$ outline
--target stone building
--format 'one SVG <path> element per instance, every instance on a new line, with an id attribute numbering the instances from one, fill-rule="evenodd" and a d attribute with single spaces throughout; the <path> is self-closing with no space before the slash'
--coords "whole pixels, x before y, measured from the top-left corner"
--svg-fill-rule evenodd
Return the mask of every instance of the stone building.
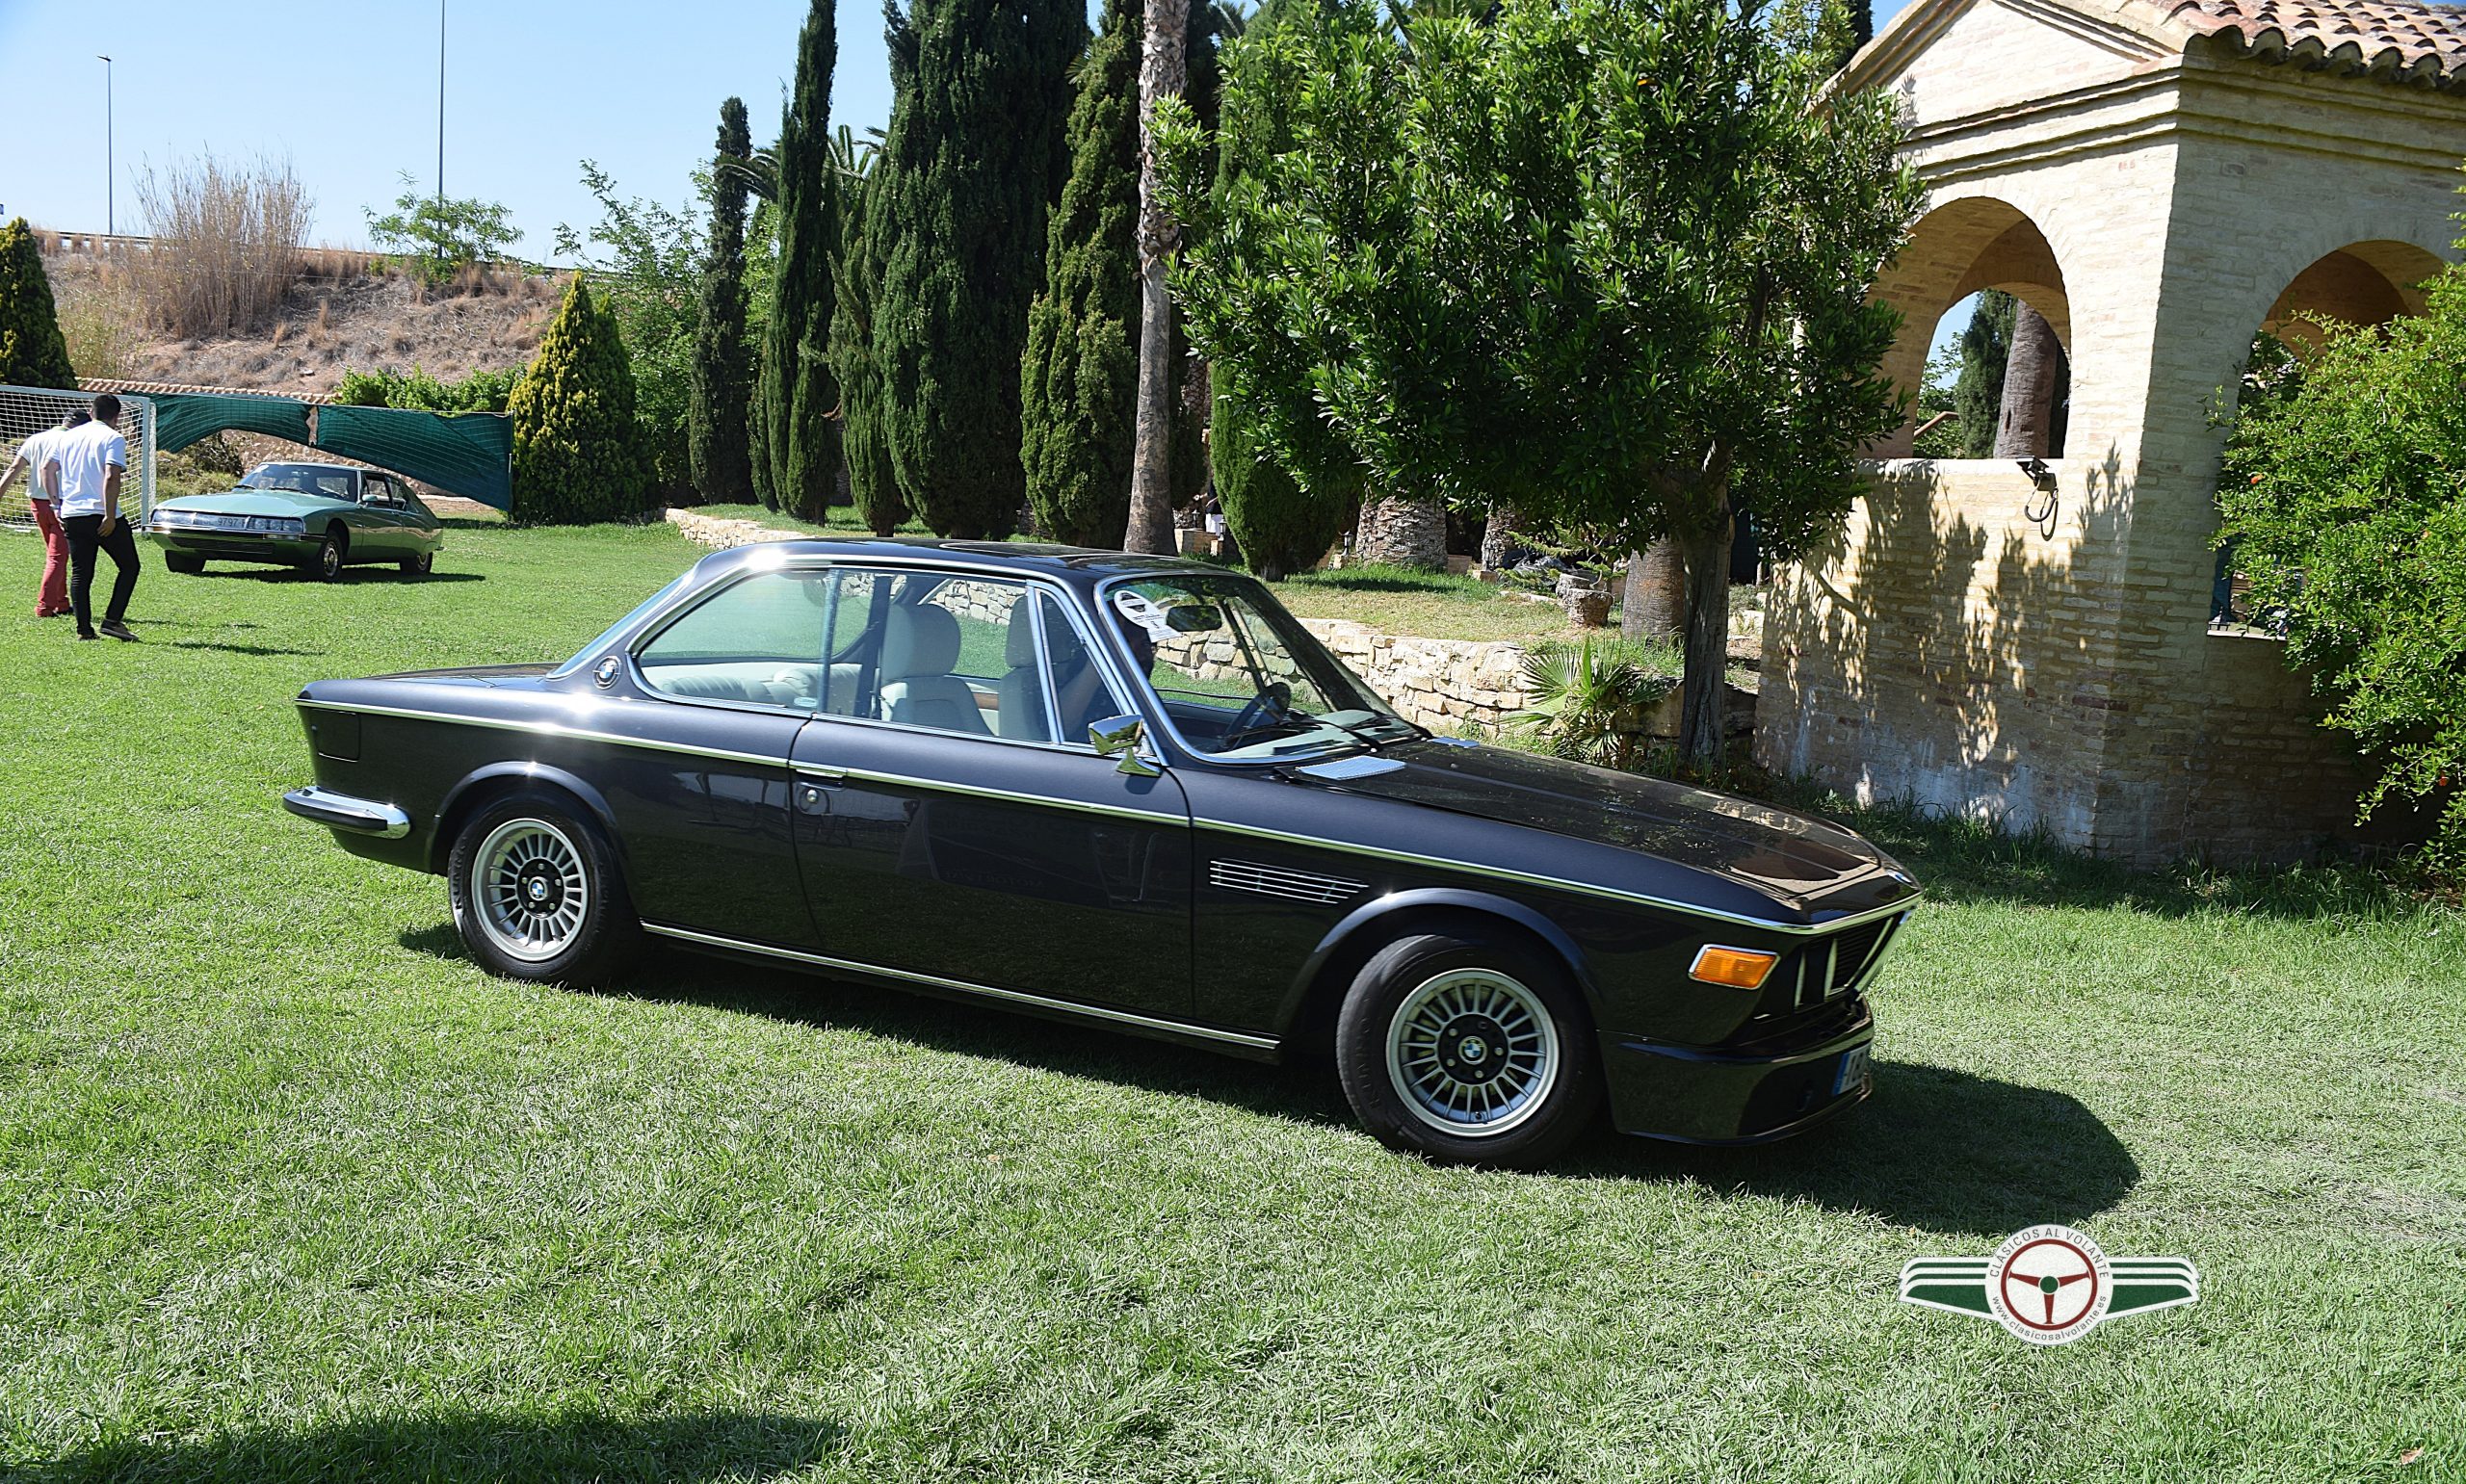
<path id="1" fill-rule="evenodd" d="M 2300 336 L 2307 318 L 2374 323 L 2421 305 L 2417 285 L 2453 256 L 2466 138 L 2466 9 L 2391 0 L 1917 0 L 1850 64 L 1847 85 L 1893 89 L 1912 120 L 1907 152 L 1931 187 L 1926 214 L 1876 290 L 1906 318 L 1889 371 L 1914 389 L 1938 318 L 1980 288 L 2007 289 L 2047 317 L 2070 359 L 2072 399 L 2063 447 L 2032 473 L 2018 461 L 1909 459 L 1909 429 L 1878 450 L 1872 489 L 1833 549 L 1784 575 L 1768 620 L 1756 753 L 1769 768 L 1814 775 L 1868 800 L 1906 796 L 2140 863 L 2195 851 L 2219 860 L 2288 857 L 2350 824 L 2358 776 L 2273 639 L 2210 624 L 2218 411 L 2260 327 Z"/>

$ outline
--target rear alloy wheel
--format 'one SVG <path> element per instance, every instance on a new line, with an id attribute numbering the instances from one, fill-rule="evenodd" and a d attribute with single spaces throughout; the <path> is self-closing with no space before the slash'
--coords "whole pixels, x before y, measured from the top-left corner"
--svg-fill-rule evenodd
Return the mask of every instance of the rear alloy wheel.
<path id="1" fill-rule="evenodd" d="M 640 929 L 616 862 L 594 824 L 562 797 L 526 793 L 498 801 L 474 816 L 458 835 L 448 866 L 449 894 L 456 924 L 475 958 L 494 975 L 536 982 L 599 983 L 610 980 L 636 946 Z"/>
<path id="2" fill-rule="evenodd" d="M 424 577 L 433 572 L 434 558 L 433 553 L 424 553 L 415 557 L 404 560 L 399 565 L 404 575 L 413 577 Z"/>
<path id="3" fill-rule="evenodd" d="M 205 569 L 205 560 L 199 556 L 178 553 L 166 553 L 163 560 L 166 567 L 171 573 L 183 575 L 200 575 Z"/>
<path id="4" fill-rule="evenodd" d="M 347 538 L 340 528 L 328 531 L 310 561 L 308 570 L 321 581 L 331 582 L 338 580 L 346 564 Z"/>
<path id="5" fill-rule="evenodd" d="M 1424 935 L 1401 940 L 1381 951 L 1358 974 L 1339 1014 L 1336 1044 L 1339 1075 L 1350 1102 L 1366 1128 L 1391 1147 L 1452 1162 L 1523 1166 L 1540 1163 L 1555 1156 L 1590 1122 L 1601 1099 L 1598 1055 L 1585 1003 L 1560 967 L 1519 948 L 1470 936 Z"/>

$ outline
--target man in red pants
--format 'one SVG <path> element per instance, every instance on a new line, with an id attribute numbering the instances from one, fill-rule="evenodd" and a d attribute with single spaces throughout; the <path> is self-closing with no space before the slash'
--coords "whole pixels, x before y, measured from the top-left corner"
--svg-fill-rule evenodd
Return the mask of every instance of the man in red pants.
<path id="1" fill-rule="evenodd" d="M 56 514 L 55 490 L 46 482 L 41 446 L 62 431 L 89 422 L 90 414 L 80 409 L 65 419 L 58 430 L 42 430 L 23 439 L 5 473 L 0 473 L 0 494 L 4 494 L 21 468 L 28 472 L 28 492 L 33 517 L 45 542 L 46 558 L 37 605 L 38 617 L 66 616 L 72 612 L 67 593 L 68 551 L 64 528 Z"/>

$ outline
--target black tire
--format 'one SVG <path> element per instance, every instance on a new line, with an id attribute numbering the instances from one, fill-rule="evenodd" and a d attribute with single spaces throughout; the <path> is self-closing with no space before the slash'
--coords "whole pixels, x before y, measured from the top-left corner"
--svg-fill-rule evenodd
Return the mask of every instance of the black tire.
<path id="1" fill-rule="evenodd" d="M 475 959 L 491 974 L 531 982 L 597 985 L 613 982 L 638 950 L 643 935 L 613 849 L 587 812 L 566 795 L 547 791 L 526 791 L 492 801 L 467 820 L 456 839 L 449 861 L 448 889 L 455 924 Z M 493 904 L 483 901 L 477 875 L 485 872 L 499 878 L 499 893 Z M 539 847 L 541 859 L 529 868 L 511 869 L 525 842 Z M 527 925 L 542 929 L 525 950 L 514 943 L 516 930 Z M 569 905 L 573 921 L 568 927 L 562 919 Z M 544 890 L 534 896 L 535 876 Z"/>
<path id="2" fill-rule="evenodd" d="M 424 553 L 405 560 L 400 564 L 401 572 L 407 577 L 425 577 L 433 570 L 433 553 Z"/>
<path id="3" fill-rule="evenodd" d="M 306 569 L 311 576 L 326 582 L 337 581 L 346 565 L 348 554 L 348 536 L 337 526 L 328 532 L 315 555 L 310 559 Z"/>
<path id="4" fill-rule="evenodd" d="M 195 555 L 176 553 L 165 553 L 163 560 L 166 569 L 172 573 L 182 575 L 199 575 L 205 570 L 205 559 Z"/>
<path id="5" fill-rule="evenodd" d="M 1599 1053 L 1585 1002 L 1561 965 L 1516 945 L 1469 933 L 1404 937 L 1381 950 L 1359 972 L 1341 1004 L 1335 1038 L 1337 1072 L 1348 1101 L 1366 1129 L 1390 1148 L 1448 1162 L 1524 1168 L 1547 1162 L 1592 1123 L 1603 1097 Z M 1433 1096 L 1461 1097 L 1461 1111 L 1446 1111 L 1407 1091 L 1418 1064 Z M 1425 1042 L 1409 1032 L 1437 1026 Z M 1474 1105 L 1493 1099 L 1497 1106 L 1477 1110 Z"/>

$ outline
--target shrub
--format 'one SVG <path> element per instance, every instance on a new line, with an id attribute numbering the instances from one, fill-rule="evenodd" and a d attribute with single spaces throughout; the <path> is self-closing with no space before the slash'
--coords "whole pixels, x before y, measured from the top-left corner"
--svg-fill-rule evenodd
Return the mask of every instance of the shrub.
<path id="1" fill-rule="evenodd" d="M 1342 533 L 1347 511 L 1344 503 L 1302 489 L 1290 473 L 1273 461 L 1259 446 L 1253 428 L 1226 396 L 1215 400 L 1209 443 L 1217 489 L 1231 533 L 1247 566 L 1267 580 L 1275 582 L 1290 572 L 1311 569 Z"/>
<path id="2" fill-rule="evenodd" d="M 185 337 L 234 335 L 253 327 L 280 307 L 302 270 L 302 247 L 312 213 L 313 199 L 285 164 L 259 161 L 250 168 L 225 168 L 208 152 L 192 163 L 175 162 L 159 172 L 149 165 L 137 174 L 136 195 L 153 239 L 149 250 L 129 254 L 126 262 L 142 311 L 148 322 L 165 332 Z"/>
<path id="3" fill-rule="evenodd" d="M 634 378 L 621 335 L 613 318 L 595 304 L 586 282 L 577 274 L 542 340 L 538 355 L 515 386 L 508 407 L 513 418 L 512 517 L 537 524 L 580 524 L 630 516 L 643 508 L 648 484 L 648 462 L 636 414 Z"/>
<path id="4" fill-rule="evenodd" d="M 1666 646 L 1652 646 L 1602 636 L 1587 636 L 1576 641 L 1548 640 L 1527 651 L 1522 667 L 1524 682 L 1536 700 L 1512 722 L 1525 745 L 1557 758 L 1628 770 L 1636 765 L 1651 710 L 1677 689 L 1678 654 Z"/>
<path id="5" fill-rule="evenodd" d="M 2376 775 L 2361 801 L 2365 817 L 2392 797 L 2422 801 L 2436 814 L 2435 856 L 2450 869 L 2466 864 L 2466 272 L 2453 266 L 2430 283 L 2426 313 L 2374 329 L 2332 326 L 2299 376 L 2266 367 L 2246 395 L 2223 457 L 2221 546 L 2232 541 L 2255 609 L 2284 627 L 2288 663 L 2310 672 L 2314 690 L 2329 703 L 2324 723 L 2352 735 Z"/>
<path id="6" fill-rule="evenodd" d="M 441 382 L 415 365 L 409 372 L 346 370 L 335 391 L 336 400 L 349 404 L 450 413 L 506 411 L 513 389 L 523 374 L 517 369 L 480 370 L 456 382 Z"/>
<path id="7" fill-rule="evenodd" d="M 29 224 L 20 217 L 0 230 L 0 382 L 29 386 L 75 389 L 77 384 L 58 320 L 49 281 Z"/>
<path id="8" fill-rule="evenodd" d="M 381 216 L 372 208 L 363 209 L 371 239 L 381 250 L 404 257 L 431 286 L 449 282 L 467 265 L 497 261 L 523 234 L 509 224 L 510 207 L 500 203 L 420 195 L 413 177 L 403 171 L 398 177 L 405 188 L 392 212 Z"/>
<path id="9" fill-rule="evenodd" d="M 695 329 L 699 317 L 700 226 L 691 208 L 681 212 L 643 198 L 619 198 L 614 180 L 588 159 L 581 163 L 583 183 L 602 207 L 603 219 L 589 234 L 589 241 L 609 248 L 608 260 L 591 264 L 598 284 L 597 302 L 618 326 L 635 381 L 635 403 L 655 492 L 663 496 L 691 488 L 688 426 Z M 556 230 L 557 251 L 571 258 L 584 255 L 584 238 L 562 223 Z"/>

